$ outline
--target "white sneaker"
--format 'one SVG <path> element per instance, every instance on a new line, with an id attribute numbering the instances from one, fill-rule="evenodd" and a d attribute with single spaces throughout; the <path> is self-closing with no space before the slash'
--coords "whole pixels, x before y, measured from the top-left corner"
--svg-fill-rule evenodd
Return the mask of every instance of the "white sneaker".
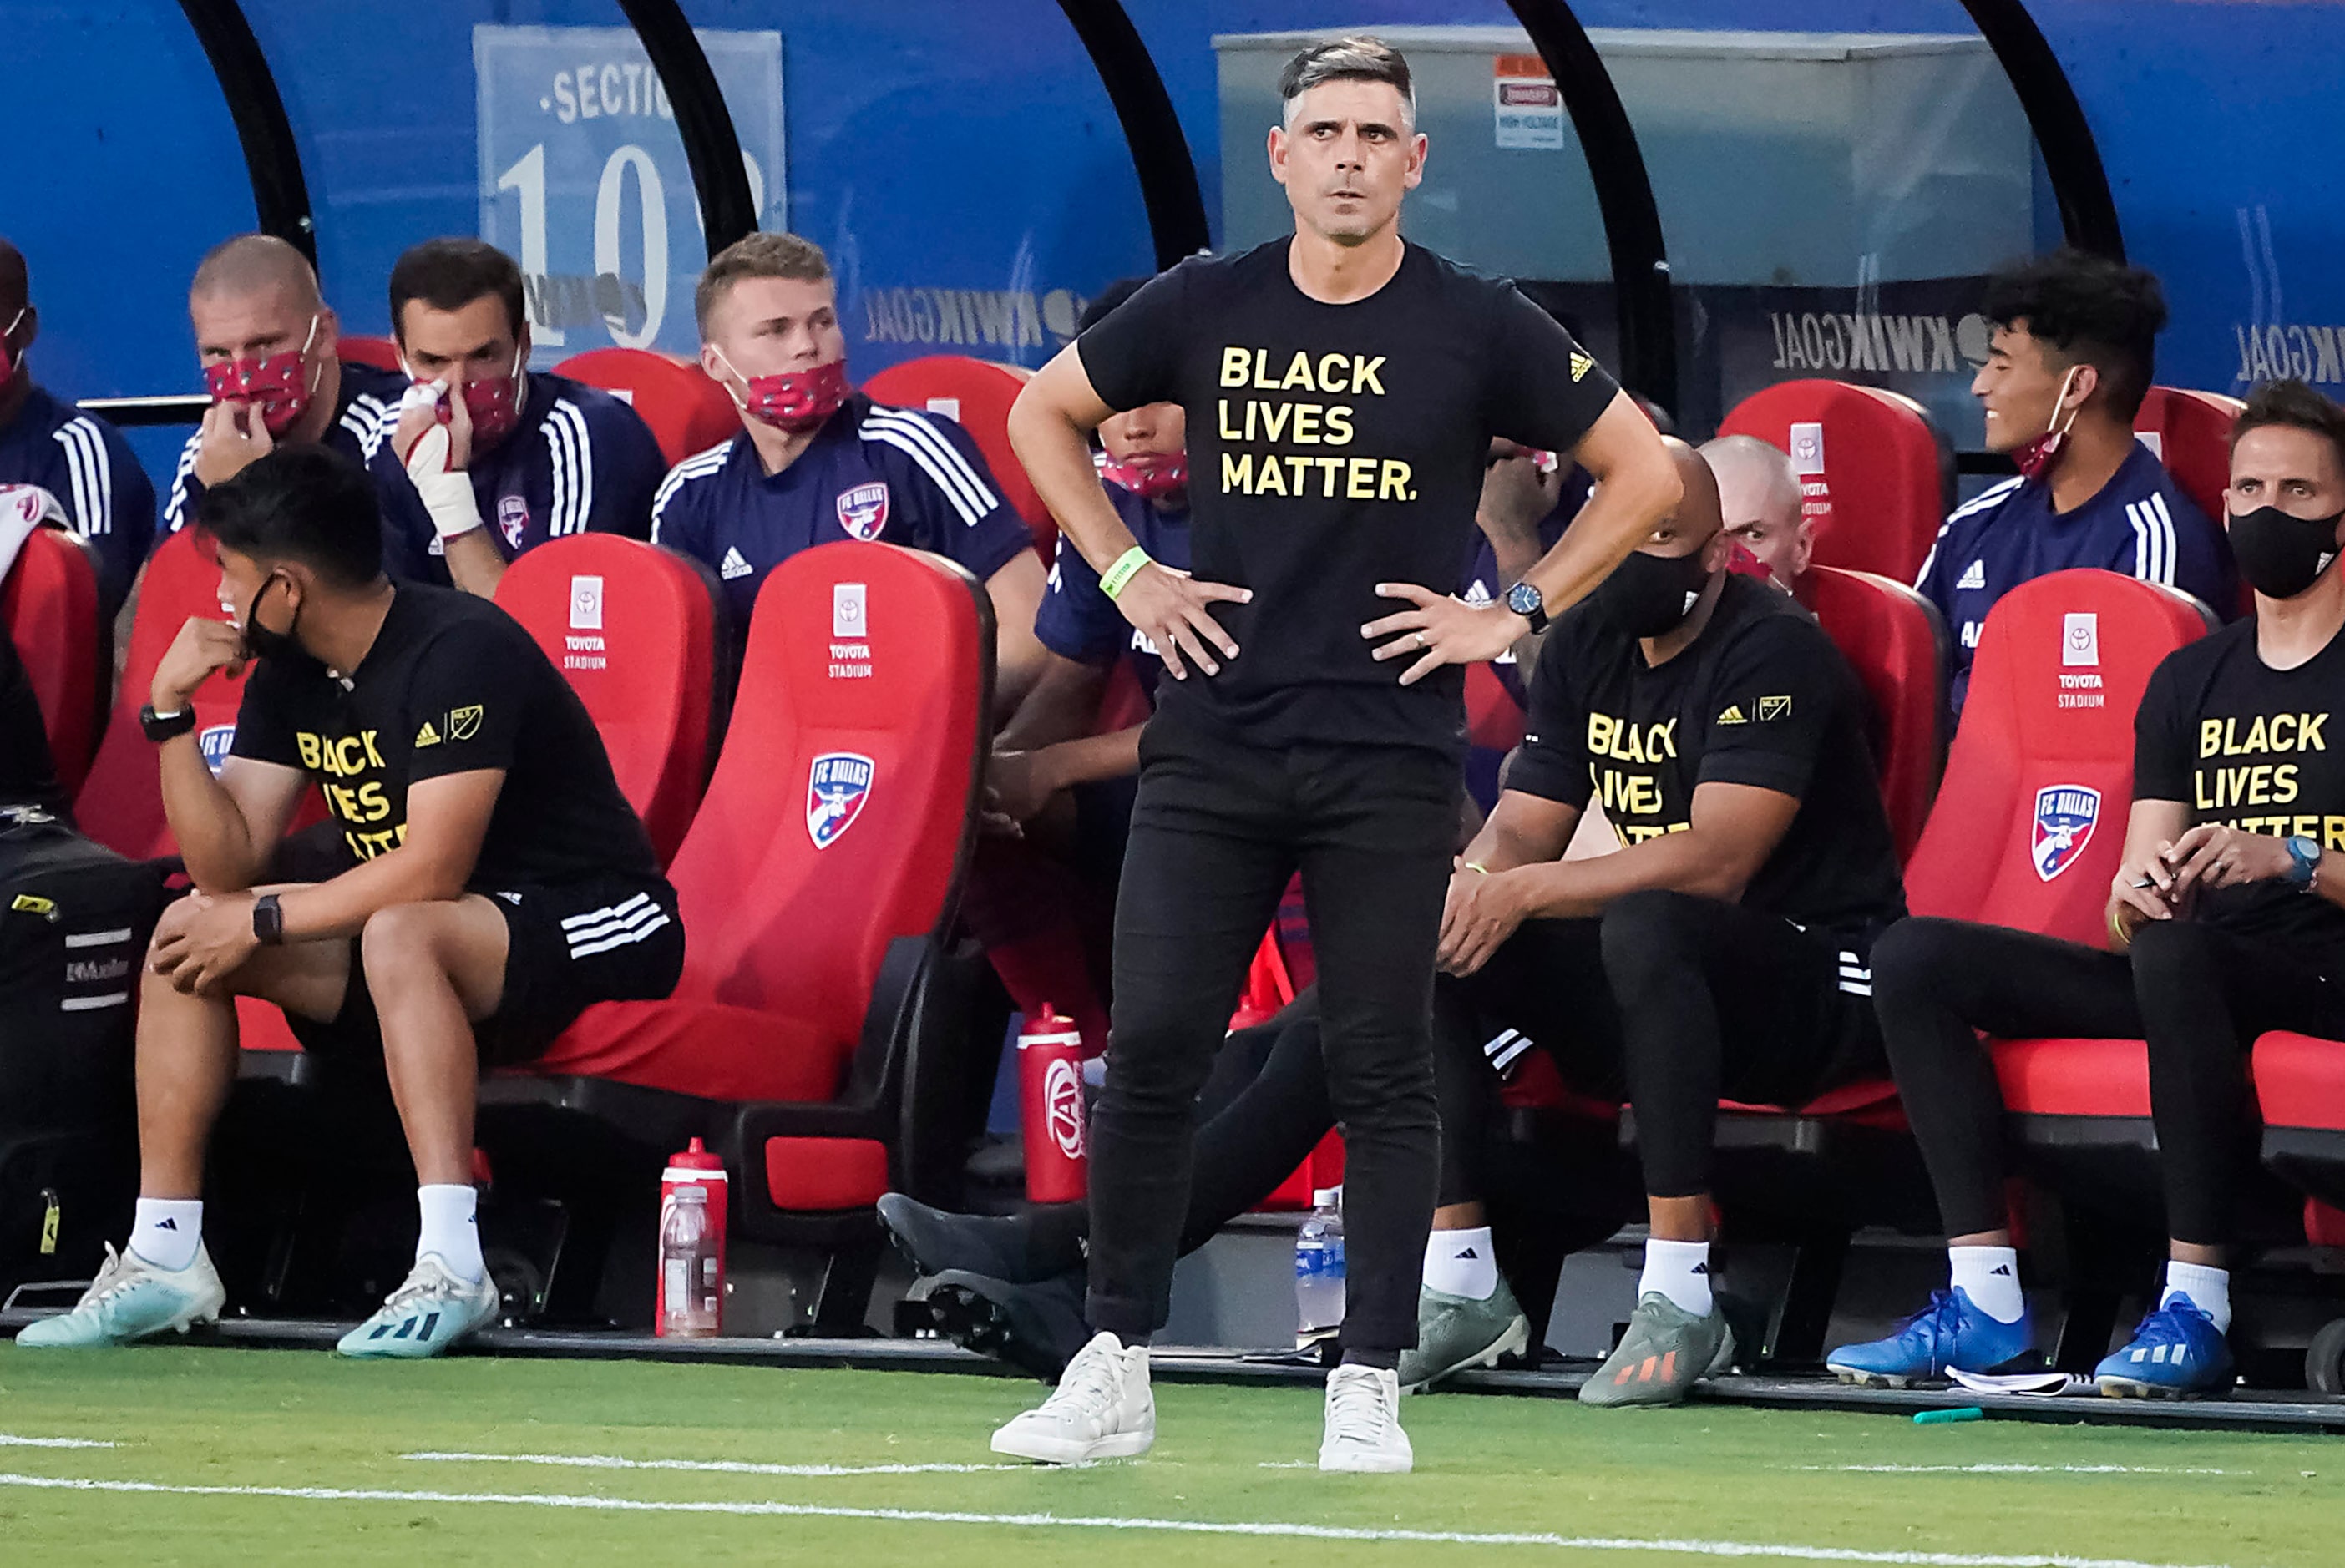
<path id="1" fill-rule="evenodd" d="M 1149 1353 L 1147 1346 L 1123 1347 L 1112 1333 L 1097 1333 L 1067 1365 L 1052 1392 L 1039 1408 L 1018 1415 L 993 1433 L 990 1445 L 993 1452 L 1040 1462 L 1067 1464 L 1100 1459 L 1137 1457 L 1152 1447 L 1156 1417 L 1149 1381 Z"/>
<path id="2" fill-rule="evenodd" d="M 1413 1448 L 1398 1420 L 1400 1386 L 1395 1371 L 1352 1364 L 1337 1366 L 1327 1380 L 1325 1411 L 1325 1433 L 1319 1457 L 1320 1471 L 1364 1473 L 1401 1473 L 1413 1469 Z"/>

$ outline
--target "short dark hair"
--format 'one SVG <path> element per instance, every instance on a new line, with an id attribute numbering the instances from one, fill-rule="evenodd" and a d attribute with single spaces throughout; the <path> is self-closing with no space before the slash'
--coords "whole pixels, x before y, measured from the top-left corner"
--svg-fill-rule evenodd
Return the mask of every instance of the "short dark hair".
<path id="1" fill-rule="evenodd" d="M 390 312 L 394 336 L 403 341 L 403 308 L 415 299 L 442 311 L 457 311 L 486 295 L 495 294 L 505 307 L 511 330 L 517 339 L 527 321 L 523 271 L 508 255 L 483 241 L 461 236 L 431 239 L 408 248 L 394 264 L 389 280 Z"/>
<path id="2" fill-rule="evenodd" d="M 1078 333 L 1087 332 L 1142 288 L 1150 279 L 1140 277 L 1129 277 L 1113 281 L 1104 287 L 1084 305 L 1078 319 Z"/>
<path id="3" fill-rule="evenodd" d="M 2158 279 L 2147 270 L 2069 248 L 2006 266 L 1988 278 L 1981 313 L 1995 328 L 2025 322 L 2027 333 L 2072 364 L 2091 364 L 2100 374 L 2109 413 L 2130 422 L 2155 379 L 2155 340 L 2168 320 L 2168 311 Z"/>
<path id="4" fill-rule="evenodd" d="M 264 563 L 296 561 L 308 566 L 331 585 L 346 589 L 365 587 L 382 574 L 381 523 L 377 492 L 371 476 L 350 458 L 320 444 L 296 443 L 278 448 L 251 462 L 234 477 L 205 491 L 198 506 L 198 524 L 218 544 Z"/>
<path id="5" fill-rule="evenodd" d="M 696 323 L 704 340 L 707 337 L 708 323 L 716 305 L 738 280 L 755 278 L 818 282 L 832 277 L 825 254 L 817 244 L 794 234 L 760 231 L 748 234 L 714 256 L 696 285 L 695 301 Z"/>
<path id="6" fill-rule="evenodd" d="M 1358 80 L 1386 83 L 1396 87 L 1402 98 L 1409 126 L 1414 127 L 1417 112 L 1411 71 L 1404 56 L 1382 40 L 1372 36 L 1357 35 L 1308 46 L 1291 58 L 1281 71 L 1277 84 L 1283 122 L 1289 116 L 1293 104 L 1304 92 L 1330 80 Z"/>
<path id="7" fill-rule="evenodd" d="M 2229 442 L 2234 450 L 2242 436 L 2257 429 L 2275 427 L 2300 430 L 2330 440 L 2335 450 L 2341 475 L 2345 475 L 2345 409 L 2299 379 L 2289 378 L 2264 382 L 2253 390 L 2233 427 Z"/>

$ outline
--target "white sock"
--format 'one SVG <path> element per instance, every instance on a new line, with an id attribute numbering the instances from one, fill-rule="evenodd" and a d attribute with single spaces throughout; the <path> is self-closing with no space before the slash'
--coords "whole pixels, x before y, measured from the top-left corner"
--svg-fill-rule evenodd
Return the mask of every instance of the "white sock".
<path id="1" fill-rule="evenodd" d="M 421 1220 L 416 1256 L 419 1261 L 425 1253 L 436 1253 L 452 1272 L 468 1282 L 477 1282 L 485 1272 L 476 1222 L 477 1190 L 470 1184 L 421 1185 L 418 1192 Z"/>
<path id="2" fill-rule="evenodd" d="M 1639 1289 L 1639 1296 L 1658 1291 L 1688 1313 L 1706 1317 L 1712 1313 L 1714 1302 L 1709 1270 L 1710 1243 L 1649 1239 Z"/>
<path id="3" fill-rule="evenodd" d="M 2015 1249 L 2005 1246 L 1950 1246 L 1951 1284 L 1965 1292 L 1974 1306 L 2000 1323 L 2015 1323 L 2025 1313 L 2025 1300 L 2019 1280 Z"/>
<path id="4" fill-rule="evenodd" d="M 1423 1278 L 1426 1287 L 1444 1294 L 1477 1300 L 1487 1300 L 1494 1295 L 1498 1281 L 1490 1229 L 1487 1227 L 1430 1232 L 1425 1256 Z"/>
<path id="5" fill-rule="evenodd" d="M 200 1245 L 203 1202 L 199 1199 L 178 1200 L 141 1198 L 137 1200 L 135 1218 L 128 1242 L 129 1249 L 152 1266 L 173 1272 L 190 1267 Z"/>
<path id="6" fill-rule="evenodd" d="M 2159 1304 L 2162 1310 L 2177 1293 L 2187 1294 L 2193 1304 L 2208 1316 L 2218 1330 L 2227 1333 L 2231 1322 L 2228 1270 L 2170 1260 Z"/>

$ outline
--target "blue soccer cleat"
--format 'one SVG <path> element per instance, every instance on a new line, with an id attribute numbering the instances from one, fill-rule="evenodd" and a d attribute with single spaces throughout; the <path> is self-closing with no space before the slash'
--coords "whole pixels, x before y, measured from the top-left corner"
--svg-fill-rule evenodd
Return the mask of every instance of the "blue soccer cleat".
<path id="1" fill-rule="evenodd" d="M 118 1254 L 108 1245 L 105 1264 L 74 1310 L 28 1325 L 16 1338 L 19 1348 L 94 1349 L 117 1346 L 216 1321 L 225 1300 L 225 1291 L 206 1250 L 199 1245 L 194 1260 L 183 1270 L 163 1270 L 129 1250 Z"/>
<path id="2" fill-rule="evenodd" d="M 2025 1311 L 2017 1321 L 2006 1324 L 1976 1309 L 1964 1290 L 1958 1287 L 1934 1292 L 1929 1308 L 1905 1321 L 1891 1337 L 1842 1348 L 1827 1357 L 1826 1368 L 1850 1383 L 1903 1388 L 1919 1381 L 1944 1381 L 1951 1369 L 1975 1373 L 2031 1370 L 2041 1363 L 2034 1351 L 2030 1318 Z"/>
<path id="3" fill-rule="evenodd" d="M 2129 1343 L 2103 1360 L 2095 1371 L 2099 1391 L 2112 1397 L 2191 1397 L 2224 1391 L 2233 1381 L 2234 1363 L 2223 1331 L 2185 1293 L 2178 1292 L 2142 1320 Z"/>
<path id="4" fill-rule="evenodd" d="M 361 1359 L 423 1359 L 440 1354 L 459 1339 L 493 1320 L 502 1302 L 498 1288 L 485 1273 L 480 1280 L 468 1282 L 452 1274 L 437 1253 L 427 1253 L 418 1259 L 407 1280 L 372 1317 L 345 1335 L 336 1346 L 341 1355 Z"/>

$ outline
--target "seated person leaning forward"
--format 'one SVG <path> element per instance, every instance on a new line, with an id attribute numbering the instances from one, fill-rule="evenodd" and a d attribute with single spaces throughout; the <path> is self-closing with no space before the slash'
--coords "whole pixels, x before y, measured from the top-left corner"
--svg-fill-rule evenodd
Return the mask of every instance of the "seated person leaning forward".
<path id="1" fill-rule="evenodd" d="M 1993 1370 L 2030 1351 L 2032 1334 L 2005 1196 L 2001 1095 L 1979 1031 L 2004 1037 L 2143 1038 L 2171 1251 L 2163 1291 L 2129 1341 L 2097 1365 L 2103 1394 L 2183 1396 L 2218 1392 L 2230 1385 L 2228 1247 L 2234 1242 L 2240 1178 L 2255 1161 L 2255 1119 L 2243 1065 L 2259 1034 L 2277 1028 L 2345 1039 L 2345 878 L 2328 857 L 2345 841 L 2345 769 L 2319 736 L 2345 685 L 2345 587 L 2336 565 L 2345 512 L 2345 410 L 2298 380 L 2260 388 L 2235 424 L 2227 502 L 2229 544 L 2255 595 L 2255 613 L 2168 655 L 2151 676 L 2137 715 L 2134 790 L 2122 864 L 2110 889 L 2107 950 L 1991 926 L 1917 917 L 1887 935 L 1876 953 L 1876 1009 L 1907 1114 L 1931 1174 L 1950 1245 L 1950 1286 L 1890 1338 L 1833 1351 L 1826 1364 L 1850 1381 L 1903 1384 Z"/>
<path id="2" fill-rule="evenodd" d="M 421 1229 L 413 1270 L 377 1314 L 340 1341 L 349 1356 L 429 1357 L 491 1319 L 499 1302 L 475 1231 L 472 1162 L 479 1069 L 531 1060 L 594 1001 L 666 996 L 679 977 L 685 944 L 675 899 L 583 705 L 525 630 L 489 601 L 383 576 L 374 486 L 359 465 L 331 450 L 280 447 L 206 492 L 200 521 L 218 547 L 221 596 L 241 625 L 191 618 L 157 667 L 144 723 L 158 747 L 166 814 L 197 890 L 165 911 L 142 981 L 137 1046 L 142 1193 L 126 1253 L 112 1258 L 74 1310 L 24 1330 L 24 1348 L 119 1344 L 217 1318 L 225 1292 L 201 1241 L 206 1143 L 237 1075 L 239 995 L 280 1004 L 307 1049 L 381 1053 L 419 1179 Z M 350 868 L 321 883 L 254 886 L 312 782 L 323 791 L 348 852 Z M 215 780 L 193 735 L 192 696 L 208 678 L 254 659 L 229 758 Z"/>
<path id="3" fill-rule="evenodd" d="M 1581 1391 L 1583 1403 L 1674 1403 L 1694 1381 L 1724 1370 L 1736 1349 L 1710 1281 L 1711 1148 L 1719 1098 L 1795 1106 L 1882 1067 L 1866 975 L 1872 939 L 1904 912 L 1900 874 L 1867 744 L 1865 702 L 1853 673 L 1812 616 L 1771 585 L 1725 571 L 1730 548 L 1711 470 L 1698 453 L 1671 440 L 1685 494 L 1675 516 L 1556 628 L 1533 682 L 1528 732 L 1494 813 L 1454 873 L 1443 926 L 1436 1050 L 1466 1056 L 1442 1071 L 1444 1185 L 1427 1249 L 1417 1348 L 1403 1356 L 1402 1381 L 1416 1387 L 1524 1344 L 1527 1322 L 1494 1267 L 1475 1158 L 1495 1118 L 1498 1079 L 1485 1060 L 1528 1047 L 1550 1052 L 1573 1087 L 1634 1105 L 1650 1220 L 1639 1297 L 1620 1345 Z M 1593 859 L 1561 859 L 1583 811 L 1598 796 L 1623 847 Z"/>

